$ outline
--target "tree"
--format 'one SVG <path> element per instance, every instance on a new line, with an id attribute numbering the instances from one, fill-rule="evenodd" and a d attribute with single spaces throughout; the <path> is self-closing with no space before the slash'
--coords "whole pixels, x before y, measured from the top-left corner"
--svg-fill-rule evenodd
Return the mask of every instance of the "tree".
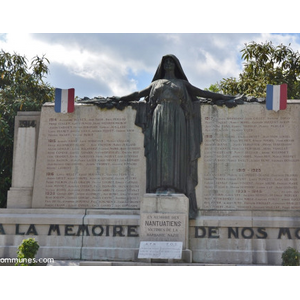
<path id="1" fill-rule="evenodd" d="M 211 84 L 209 88 L 205 88 L 204 90 L 214 92 L 214 93 L 218 93 L 222 90 L 220 90 L 220 86 L 217 82 L 216 84 Z"/>
<path id="2" fill-rule="evenodd" d="M 275 46 L 271 42 L 259 43 L 253 42 L 244 45 L 246 46 L 241 51 L 244 62 L 244 68 L 238 79 L 234 78 L 223 79 L 220 83 L 221 90 L 226 94 L 243 94 L 256 97 L 266 97 L 266 85 L 269 84 L 277 85 L 287 83 L 288 87 L 288 99 L 300 99 L 300 56 L 298 52 L 293 51 L 290 45 L 286 46 L 282 44 Z"/>
<path id="3" fill-rule="evenodd" d="M 39 111 L 43 103 L 53 101 L 54 97 L 54 89 L 49 84 L 44 82 L 44 77 L 49 71 L 48 66 L 49 62 L 47 58 L 37 56 L 32 59 L 29 67 L 26 57 L 16 54 L 11 54 L 2 50 L 0 52 L 0 154 L 0 207 L 6 207 L 7 191 L 11 185 L 13 149 L 14 127 L 14 119 L 18 111 Z"/>

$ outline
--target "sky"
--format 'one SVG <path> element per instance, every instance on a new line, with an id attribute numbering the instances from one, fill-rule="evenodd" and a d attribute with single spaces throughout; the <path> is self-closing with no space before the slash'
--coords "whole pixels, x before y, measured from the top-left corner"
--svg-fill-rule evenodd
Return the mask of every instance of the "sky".
<path id="1" fill-rule="evenodd" d="M 72 1 L 72 7 L 61 3 L 70 3 L 53 0 L 43 7 L 39 1 L 29 0 L 25 2 L 11 0 L 2 10 L 14 9 L 14 19 L 8 14 L 1 14 L 0 50 L 25 55 L 29 62 L 35 56 L 45 56 L 50 62 L 48 75 L 45 81 L 58 88 L 75 88 L 75 95 L 80 98 L 87 97 L 91 98 L 99 96 L 121 96 L 144 89 L 150 84 L 162 56 L 166 54 L 173 54 L 177 56 L 190 83 L 202 89 L 221 81 L 223 78 L 236 77 L 242 72 L 241 50 L 246 43 L 271 41 L 276 45 L 282 43 L 286 45 L 290 43 L 293 50 L 300 50 L 300 39 L 297 11 L 290 9 L 289 0 L 285 0 L 285 6 L 278 7 L 276 12 L 281 14 L 279 18 L 266 18 L 270 13 L 269 5 L 257 0 L 253 0 L 250 5 L 241 7 L 238 1 L 209 1 L 209 3 L 186 0 L 176 5 L 174 1 L 156 1 L 146 2 L 129 0 L 125 1 L 113 0 L 108 3 L 95 6 L 96 1 L 85 0 L 85 6 L 76 1 Z M 72 8 L 72 12 L 67 13 Z"/>
<path id="2" fill-rule="evenodd" d="M 114 96 L 122 96 L 147 87 L 151 81 L 162 56 L 166 54 L 174 54 L 180 61 L 184 71 L 190 83 L 202 89 L 218 82 L 224 78 L 237 77 L 242 70 L 241 50 L 245 44 L 252 41 L 259 42 L 272 41 L 274 45 L 282 43 L 286 45 L 290 43 L 293 50 L 300 50 L 300 35 L 296 34 L 242 33 L 42 33 L 34 34 L 17 32 L 17 33 L 0 34 L 0 48 L 11 53 L 17 53 L 21 55 L 25 55 L 29 62 L 35 55 L 44 56 L 50 61 L 49 68 L 50 72 L 45 80 L 55 87 L 60 88 L 75 88 L 75 93 L 77 97 Z"/>

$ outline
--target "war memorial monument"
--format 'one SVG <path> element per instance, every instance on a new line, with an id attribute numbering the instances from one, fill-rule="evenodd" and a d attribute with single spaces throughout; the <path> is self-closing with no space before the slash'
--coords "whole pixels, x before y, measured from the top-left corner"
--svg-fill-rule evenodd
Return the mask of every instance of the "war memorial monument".
<path id="1" fill-rule="evenodd" d="M 53 103 L 44 103 L 41 112 L 19 112 L 15 119 L 14 152 L 12 186 L 9 191 L 7 208 L 0 210 L 0 257 L 15 257 L 17 247 L 24 238 L 34 237 L 40 245 L 38 257 L 50 257 L 56 260 L 148 262 L 153 259 L 180 262 L 196 263 L 281 265 L 281 254 L 288 246 L 300 249 L 300 102 L 289 100 L 285 110 L 267 110 L 266 105 L 258 102 L 248 102 L 234 97 L 204 91 L 190 84 L 177 57 L 166 54 L 162 59 L 150 85 L 143 90 L 121 97 L 85 99 L 76 103 L 74 112 L 64 114 L 55 112 Z"/>

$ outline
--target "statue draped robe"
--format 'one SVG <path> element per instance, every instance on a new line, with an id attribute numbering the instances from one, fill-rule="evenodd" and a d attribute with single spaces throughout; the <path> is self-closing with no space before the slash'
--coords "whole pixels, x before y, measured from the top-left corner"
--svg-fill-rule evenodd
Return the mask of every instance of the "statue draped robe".
<path id="1" fill-rule="evenodd" d="M 197 161 L 200 156 L 200 145 L 202 141 L 200 106 L 200 102 L 193 102 L 186 87 L 188 83 L 181 79 L 159 79 L 152 82 L 150 93 L 145 102 L 139 103 L 137 113 L 135 124 L 143 128 L 144 136 L 145 155 L 147 160 L 147 180 L 146 193 L 154 193 L 160 188 L 166 188 L 174 189 L 176 193 L 183 193 L 189 198 L 190 214 L 190 218 L 195 218 L 197 214 L 197 206 L 195 188 L 198 182 L 197 165 Z"/>

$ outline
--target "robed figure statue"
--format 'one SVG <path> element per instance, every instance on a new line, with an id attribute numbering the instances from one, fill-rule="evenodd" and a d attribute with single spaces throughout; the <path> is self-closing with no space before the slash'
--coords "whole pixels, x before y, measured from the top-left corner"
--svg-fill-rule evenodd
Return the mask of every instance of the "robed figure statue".
<path id="1" fill-rule="evenodd" d="M 147 164 L 146 168 L 147 172 L 147 180 L 146 192 L 162 194 L 183 193 L 189 198 L 190 218 L 196 218 L 197 214 L 197 205 L 195 189 L 198 182 L 197 165 L 197 161 L 200 156 L 200 146 L 202 139 L 200 104 L 196 96 L 218 100 L 226 100 L 232 98 L 221 94 L 204 91 L 190 84 L 184 72 L 178 59 L 173 55 L 164 55 L 153 78 L 152 83 L 146 88 L 140 91 L 119 98 L 119 101 L 136 101 L 143 97 L 145 98 L 145 102 L 140 102 L 137 109 L 136 121 L 136 125 L 142 127 L 144 134 L 144 141 L 145 153 Z"/>

